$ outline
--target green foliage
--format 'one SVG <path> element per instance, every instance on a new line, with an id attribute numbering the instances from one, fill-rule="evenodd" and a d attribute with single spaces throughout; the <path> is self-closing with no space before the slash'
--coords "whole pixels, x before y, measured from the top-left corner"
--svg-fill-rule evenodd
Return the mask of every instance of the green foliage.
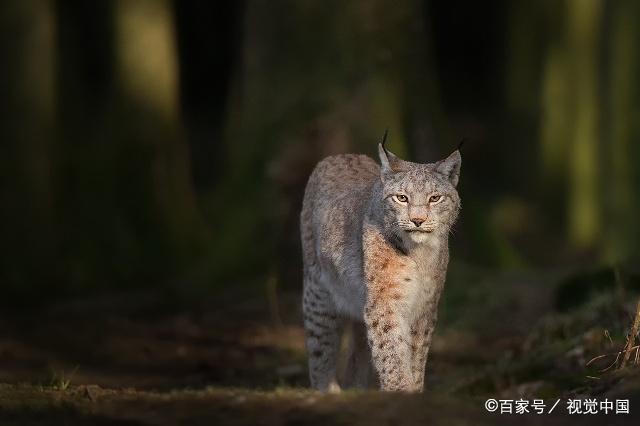
<path id="1" fill-rule="evenodd" d="M 78 369 L 78 365 L 69 373 L 67 373 L 63 370 L 51 370 L 51 377 L 49 385 L 55 389 L 62 391 L 68 390 L 71 384 L 73 378 Z"/>

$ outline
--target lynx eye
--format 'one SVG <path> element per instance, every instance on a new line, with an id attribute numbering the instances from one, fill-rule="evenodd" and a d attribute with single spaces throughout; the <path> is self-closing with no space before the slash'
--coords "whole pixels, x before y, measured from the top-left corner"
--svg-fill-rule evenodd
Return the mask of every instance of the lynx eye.
<path id="1" fill-rule="evenodd" d="M 403 204 L 408 202 L 408 198 L 406 195 L 398 194 L 394 196 L 395 201 L 396 201 L 399 203 Z"/>
<path id="2" fill-rule="evenodd" d="M 430 197 L 429 200 L 430 203 L 437 203 L 441 201 L 443 197 L 441 196 L 443 195 L 434 195 Z"/>

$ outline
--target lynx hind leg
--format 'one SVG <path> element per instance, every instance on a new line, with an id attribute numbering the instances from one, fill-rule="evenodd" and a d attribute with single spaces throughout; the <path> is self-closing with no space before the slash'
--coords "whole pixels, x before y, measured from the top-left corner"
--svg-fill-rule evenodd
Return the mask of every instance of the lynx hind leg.
<path id="1" fill-rule="evenodd" d="M 350 340 L 348 350 L 347 364 L 345 370 L 345 378 L 344 385 L 348 387 L 353 387 L 361 389 L 365 389 L 369 387 L 372 382 L 373 370 L 371 359 L 371 353 L 368 345 L 366 328 L 364 324 L 359 322 L 352 323 Z"/>
<path id="2" fill-rule="evenodd" d="M 341 327 L 341 321 L 336 314 L 329 293 L 320 287 L 313 281 L 309 279 L 305 279 L 303 294 L 303 313 L 307 352 L 309 365 L 309 376 L 312 387 L 323 392 L 339 392 L 340 388 L 337 381 L 337 364 L 340 347 Z"/>

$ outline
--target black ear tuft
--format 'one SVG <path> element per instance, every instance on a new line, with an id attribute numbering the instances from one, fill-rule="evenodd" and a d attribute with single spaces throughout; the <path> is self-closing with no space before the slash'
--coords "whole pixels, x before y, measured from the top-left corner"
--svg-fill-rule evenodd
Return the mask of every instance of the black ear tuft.
<path id="1" fill-rule="evenodd" d="M 402 171 L 406 171 L 408 167 L 407 163 L 396 156 L 391 152 L 387 150 L 385 146 L 388 134 L 388 129 L 386 129 L 382 141 L 378 145 L 378 152 L 380 160 L 381 166 L 382 176 L 383 176 Z"/>
<path id="2" fill-rule="evenodd" d="M 458 151 L 460 151 L 464 144 L 464 143 L 468 141 L 468 138 L 464 137 L 460 142 L 457 148 Z"/>
<path id="3" fill-rule="evenodd" d="M 384 150 L 386 151 L 386 143 L 389 129 L 387 128 L 384 133 L 381 144 Z"/>

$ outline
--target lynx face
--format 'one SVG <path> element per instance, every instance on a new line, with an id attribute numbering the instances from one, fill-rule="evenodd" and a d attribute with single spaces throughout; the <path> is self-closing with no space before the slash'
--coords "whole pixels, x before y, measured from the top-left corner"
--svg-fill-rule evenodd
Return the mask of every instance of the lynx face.
<path id="1" fill-rule="evenodd" d="M 460 164 L 460 154 L 456 151 L 446 159 L 436 163 L 424 164 L 412 163 L 400 159 L 382 148 L 380 150 L 383 205 L 385 227 L 403 239 L 409 239 L 417 243 L 428 241 L 435 234 L 447 234 L 457 218 L 460 207 L 460 199 L 455 187 L 459 178 Z"/>

